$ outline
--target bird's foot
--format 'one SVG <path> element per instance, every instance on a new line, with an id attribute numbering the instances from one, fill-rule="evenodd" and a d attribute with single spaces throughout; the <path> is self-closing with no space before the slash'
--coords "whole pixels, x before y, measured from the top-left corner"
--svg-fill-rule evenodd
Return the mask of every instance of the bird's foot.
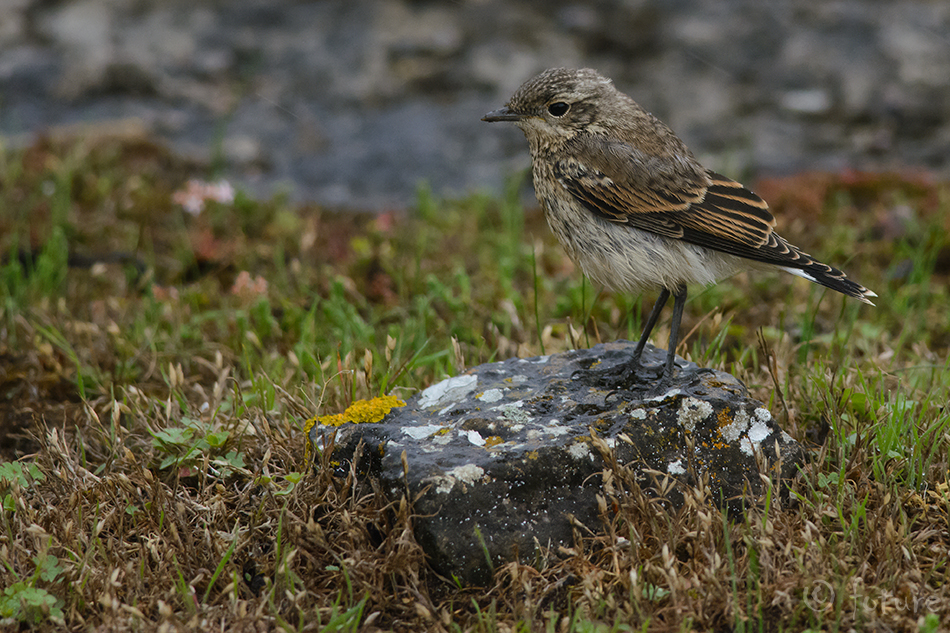
<path id="1" fill-rule="evenodd" d="M 611 393 L 622 390 L 633 391 L 641 391 L 653 389 L 660 382 L 664 382 L 664 366 L 644 366 L 640 364 L 639 359 L 634 359 L 620 367 L 614 367 L 599 369 L 592 368 L 575 371 L 572 375 L 572 379 L 577 379 L 594 388 L 611 390 Z"/>

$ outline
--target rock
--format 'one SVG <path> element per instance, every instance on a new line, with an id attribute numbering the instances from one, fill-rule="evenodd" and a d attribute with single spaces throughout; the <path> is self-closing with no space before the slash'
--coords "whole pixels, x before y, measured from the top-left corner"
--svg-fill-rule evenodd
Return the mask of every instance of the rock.
<path id="1" fill-rule="evenodd" d="M 97 0 L 82 0 L 61 5 L 38 21 L 44 36 L 54 41 L 66 52 L 66 58 L 70 60 L 70 73 L 64 73 L 60 80 L 59 95 L 72 99 L 79 97 L 91 88 L 96 88 L 104 81 L 110 62 L 114 59 L 112 37 L 112 13 L 107 5 Z"/>
<path id="2" fill-rule="evenodd" d="M 430 387 L 401 407 L 393 408 L 379 423 L 341 424 L 335 456 L 345 465 L 363 443 L 357 469 L 380 482 L 382 490 L 394 501 L 407 493 L 414 502 L 416 536 L 437 572 L 471 585 L 488 583 L 493 567 L 510 560 L 533 561 L 540 547 L 572 546 L 572 519 L 595 531 L 601 524 L 596 496 L 602 492 L 603 451 L 612 452 L 619 465 L 637 469 L 644 489 L 649 488 L 654 474 L 667 474 L 675 483 L 666 495 L 672 507 L 682 503 L 682 489 L 706 476 L 713 497 L 736 509 L 762 492 L 761 476 L 793 478 L 804 458 L 800 446 L 779 428 L 764 405 L 749 398 L 746 388 L 732 376 L 677 359 L 678 369 L 669 390 L 654 395 L 652 383 L 611 393 L 585 384 L 585 371 L 595 364 L 598 370 L 618 367 L 631 356 L 634 344 L 621 340 L 584 350 L 482 365 Z M 642 357 L 646 364 L 662 364 L 666 353 L 649 346 Z M 310 441 L 318 447 L 328 434 L 328 426 L 317 424 L 309 432 Z"/>
<path id="3" fill-rule="evenodd" d="M 950 31 L 950 3 L 909 0 L 876 4 L 872 11 L 863 0 L 787 4 L 752 0 L 652 2 L 645 0 L 560 0 L 550 3 L 509 0 L 445 3 L 410 0 L 183 2 L 160 0 L 0 0 L 0 136 L 29 140 L 34 133 L 79 122 L 102 123 L 138 116 L 176 151 L 203 161 L 220 142 L 264 148 L 265 156 L 249 159 L 244 151 L 225 155 L 224 175 L 255 196 L 285 191 L 296 199 L 345 208 L 370 210 L 410 206 L 423 179 L 439 194 L 501 189 L 506 176 L 528 165 L 527 147 L 518 133 L 489 127 L 478 119 L 502 104 L 521 83 L 547 66 L 593 66 L 673 128 L 710 167 L 752 183 L 750 176 L 809 170 L 927 168 L 950 175 L 950 81 L 950 51 L 944 34 Z"/>
<path id="4" fill-rule="evenodd" d="M 3 20 L 0 20 L 0 49 L 4 49 L 16 44 L 24 36 L 27 31 L 27 18 L 26 14 L 30 0 L 0 0 L 0 9 L 3 13 Z"/>

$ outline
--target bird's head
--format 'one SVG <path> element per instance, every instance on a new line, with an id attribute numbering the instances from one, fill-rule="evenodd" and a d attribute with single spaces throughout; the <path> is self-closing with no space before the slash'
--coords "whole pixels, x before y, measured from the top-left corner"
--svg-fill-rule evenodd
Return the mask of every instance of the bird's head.
<path id="1" fill-rule="evenodd" d="M 545 71 L 524 83 L 513 95 L 506 106 L 488 113 L 481 119 L 488 122 L 505 121 L 514 122 L 525 134 L 533 150 L 538 146 L 551 145 L 556 146 L 572 138 L 581 131 L 596 132 L 601 120 L 600 114 L 604 105 L 613 101 L 620 94 L 613 86 L 611 80 L 590 69 L 553 68 Z"/>

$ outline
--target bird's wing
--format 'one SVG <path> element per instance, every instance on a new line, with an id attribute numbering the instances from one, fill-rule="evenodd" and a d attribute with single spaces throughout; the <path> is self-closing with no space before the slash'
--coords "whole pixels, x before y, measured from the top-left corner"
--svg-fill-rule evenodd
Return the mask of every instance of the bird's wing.
<path id="1" fill-rule="evenodd" d="M 751 260 L 772 264 L 817 283 L 869 303 L 876 293 L 847 278 L 842 271 L 816 260 L 774 232 L 775 221 L 766 204 L 760 197 L 740 184 L 717 173 L 701 168 L 688 158 L 681 160 L 651 156 L 626 143 L 590 138 L 583 141 L 583 145 L 565 153 L 554 165 L 554 174 L 562 186 L 593 214 L 608 221 L 623 224 Z"/>
<path id="2" fill-rule="evenodd" d="M 691 170 L 670 159 L 650 156 L 625 143 L 594 137 L 585 139 L 584 144 L 567 153 L 555 163 L 554 174 L 562 186 L 592 213 L 604 219 L 746 258 L 781 265 L 788 265 L 801 254 L 774 232 L 775 221 L 764 200 L 737 182 L 709 170 Z"/>

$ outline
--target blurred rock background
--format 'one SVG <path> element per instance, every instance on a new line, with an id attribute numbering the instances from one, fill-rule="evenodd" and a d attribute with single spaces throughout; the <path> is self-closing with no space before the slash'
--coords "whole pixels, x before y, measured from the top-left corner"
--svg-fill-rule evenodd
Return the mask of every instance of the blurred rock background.
<path id="1" fill-rule="evenodd" d="M 528 166 L 527 146 L 517 130 L 479 122 L 485 112 L 503 104 L 520 83 L 542 69 L 558 65 L 595 67 L 678 132 L 709 167 L 744 179 L 816 169 L 922 169 L 950 176 L 950 3 L 936 0 L 853 0 L 766 2 L 759 0 L 596 0 L 592 2 L 504 0 L 411 1 L 407 0 L 0 0 L 0 135 L 7 146 L 25 145 L 41 133 L 148 133 L 162 139 L 179 152 L 220 167 L 223 174 L 260 196 L 284 189 L 294 198 L 344 208 L 381 209 L 411 204 L 420 181 L 426 180 L 440 194 L 499 189 L 508 173 Z"/>

